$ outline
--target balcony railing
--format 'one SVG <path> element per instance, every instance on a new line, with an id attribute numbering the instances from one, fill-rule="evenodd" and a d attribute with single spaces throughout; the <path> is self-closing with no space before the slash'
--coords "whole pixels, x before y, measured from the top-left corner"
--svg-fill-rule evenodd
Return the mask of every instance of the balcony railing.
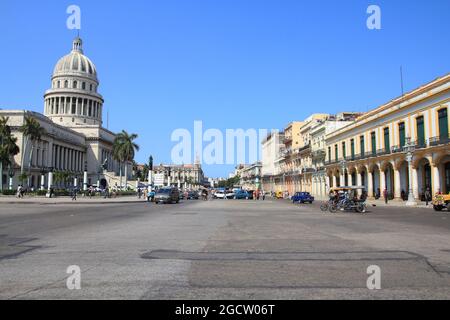
<path id="1" fill-rule="evenodd" d="M 447 144 L 450 142 L 450 137 L 448 136 L 441 136 L 437 137 L 433 137 L 429 139 L 429 145 L 431 146 L 435 146 Z"/>

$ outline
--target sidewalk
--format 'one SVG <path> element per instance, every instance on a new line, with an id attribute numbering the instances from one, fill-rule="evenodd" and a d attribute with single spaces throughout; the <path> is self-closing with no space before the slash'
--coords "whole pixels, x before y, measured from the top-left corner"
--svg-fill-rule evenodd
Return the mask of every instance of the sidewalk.
<path id="1" fill-rule="evenodd" d="M 369 200 L 366 201 L 367 206 L 386 207 L 392 207 L 413 208 L 426 208 L 433 209 L 433 205 L 430 201 L 428 206 L 426 206 L 425 202 L 418 201 L 416 206 L 411 207 L 407 206 L 406 205 L 406 201 L 392 200 L 390 200 L 386 205 L 384 199 L 372 200 L 367 199 Z M 316 202 L 320 203 L 328 201 L 328 198 L 324 199 L 318 198 L 316 198 Z"/>
<path id="2" fill-rule="evenodd" d="M 375 206 L 380 207 L 393 207 L 414 208 L 424 208 L 433 209 L 433 205 L 430 201 L 428 206 L 426 206 L 425 202 L 422 202 L 418 201 L 416 206 L 411 206 L 413 207 L 406 206 L 406 201 L 392 200 L 388 201 L 387 205 L 384 200 L 379 199 L 379 200 L 366 200 L 367 206 L 377 205 Z"/>
<path id="3" fill-rule="evenodd" d="M 0 205 L 3 204 L 109 204 L 132 203 L 144 203 L 146 200 L 143 198 L 138 200 L 137 196 L 126 196 L 114 198 L 105 199 L 102 197 L 91 197 L 93 198 L 78 196 L 76 201 L 72 201 L 70 196 L 53 198 L 39 197 L 25 196 L 24 198 L 20 199 L 13 196 L 0 196 Z"/>

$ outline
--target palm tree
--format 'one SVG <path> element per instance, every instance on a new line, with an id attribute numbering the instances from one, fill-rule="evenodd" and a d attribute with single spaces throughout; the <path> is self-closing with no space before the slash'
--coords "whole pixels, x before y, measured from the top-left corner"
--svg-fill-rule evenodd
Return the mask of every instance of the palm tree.
<path id="1" fill-rule="evenodd" d="M 113 146 L 112 155 L 114 160 L 119 162 L 119 169 L 120 183 L 120 187 L 122 187 L 122 166 L 123 156 L 121 150 L 121 143 L 118 139 L 117 136 L 114 141 Z"/>
<path id="2" fill-rule="evenodd" d="M 34 142 L 39 141 L 46 131 L 40 124 L 37 120 L 29 116 L 26 116 L 24 124 L 21 126 L 20 130 L 23 134 L 25 143 L 24 145 L 24 149 L 22 153 L 21 166 L 21 175 L 24 171 L 25 152 L 28 148 L 28 144 L 31 144 L 31 148 L 29 156 L 28 169 L 29 176 L 31 172 L 31 165 L 34 147 Z"/>
<path id="3" fill-rule="evenodd" d="M 0 117 L 0 191 L 3 191 L 3 165 L 11 165 L 12 161 L 10 158 L 16 155 L 21 151 L 17 145 L 17 137 L 12 136 L 10 127 L 6 124 L 10 118 Z"/>
<path id="4" fill-rule="evenodd" d="M 122 132 L 117 135 L 114 142 L 113 153 L 120 161 L 124 162 L 125 172 L 125 188 L 127 188 L 127 178 L 128 164 L 134 160 L 135 152 L 139 150 L 139 146 L 133 141 L 138 138 L 138 134 L 130 134 L 123 129 Z"/>

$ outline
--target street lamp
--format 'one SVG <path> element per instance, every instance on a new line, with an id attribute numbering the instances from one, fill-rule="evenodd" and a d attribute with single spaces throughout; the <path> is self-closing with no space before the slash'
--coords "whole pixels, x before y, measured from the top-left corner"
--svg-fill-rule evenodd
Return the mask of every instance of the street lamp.
<path id="1" fill-rule="evenodd" d="M 406 204 L 408 206 L 413 206 L 417 205 L 417 204 L 414 197 L 412 183 L 412 165 L 413 155 L 415 151 L 415 144 L 413 143 L 412 142 L 410 137 L 406 137 L 405 140 L 404 152 L 406 152 L 406 159 L 408 163 L 409 190 L 408 193 L 408 200 Z"/>

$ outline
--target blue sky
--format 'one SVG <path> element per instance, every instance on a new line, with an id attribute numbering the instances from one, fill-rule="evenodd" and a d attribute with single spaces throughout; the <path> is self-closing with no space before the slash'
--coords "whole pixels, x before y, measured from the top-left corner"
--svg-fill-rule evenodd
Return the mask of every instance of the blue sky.
<path id="1" fill-rule="evenodd" d="M 152 153 L 156 163 L 170 162 L 170 153 L 174 143 L 170 141 L 171 132 L 179 127 L 192 130 L 194 120 L 202 120 L 205 128 L 269 128 L 282 128 L 291 121 L 304 119 L 313 112 L 336 113 L 342 111 L 367 111 L 401 94 L 399 68 L 403 65 L 406 91 L 450 72 L 449 12 L 450 1 L 408 1 L 404 0 L 382 1 L 219 0 L 65 1 L 12 1 L 0 0 L 0 29 L 2 33 L 0 52 L 0 108 L 24 108 L 43 112 L 43 92 L 49 88 L 51 72 L 58 59 L 69 52 L 75 32 L 66 28 L 66 8 L 73 3 L 82 9 L 82 31 L 85 53 L 96 64 L 101 82 L 100 91 L 105 99 L 105 107 L 110 116 L 109 128 L 114 131 L 125 130 L 139 134 L 138 144 L 142 147 L 136 159 L 144 163 Z M 382 30 L 368 30 L 366 9 L 371 4 L 379 5 L 382 11 Z M 225 176 L 233 166 L 205 166 L 207 176 Z"/>

